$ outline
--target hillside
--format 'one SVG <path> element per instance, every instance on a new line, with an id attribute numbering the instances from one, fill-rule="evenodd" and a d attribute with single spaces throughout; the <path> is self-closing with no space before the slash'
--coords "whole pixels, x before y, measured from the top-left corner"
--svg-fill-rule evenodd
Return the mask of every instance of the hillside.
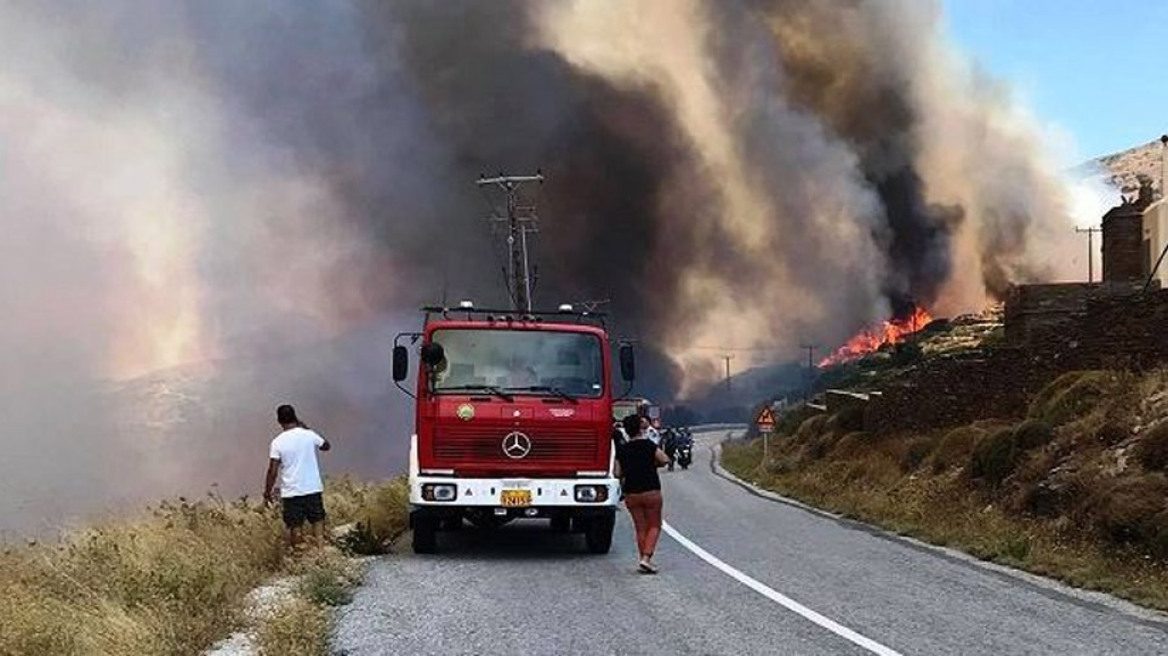
<path id="1" fill-rule="evenodd" d="M 1151 180 L 1155 189 L 1160 189 L 1162 175 L 1161 171 L 1163 147 L 1159 140 L 1155 140 L 1117 153 L 1104 156 L 1082 167 L 1082 171 L 1091 176 L 1094 169 L 1107 182 L 1120 189 L 1123 194 L 1135 194 L 1139 187 L 1138 177 L 1145 176 Z M 1102 170 L 1098 171 L 1099 166 Z"/>
<path id="2" fill-rule="evenodd" d="M 1164 292 L 1131 297 L 1097 298 L 1062 322 L 1025 335 L 1015 330 L 1008 339 L 998 312 L 932 323 L 903 343 L 884 348 L 861 359 L 822 370 L 819 388 L 847 390 L 853 394 L 826 393 L 819 404 L 782 413 L 766 454 L 759 440 L 726 446 L 724 464 L 741 477 L 815 505 L 1080 586 L 1104 590 L 1156 608 L 1168 610 L 1168 509 L 1163 502 L 1168 488 L 1168 345 L 1160 336 L 1168 299 Z M 1017 328 L 1018 308 L 1011 308 L 1010 327 Z"/>

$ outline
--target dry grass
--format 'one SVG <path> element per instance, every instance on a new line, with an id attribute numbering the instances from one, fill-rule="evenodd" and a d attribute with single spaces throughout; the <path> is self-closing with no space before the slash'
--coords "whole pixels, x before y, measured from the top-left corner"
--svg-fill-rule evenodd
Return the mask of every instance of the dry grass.
<path id="1" fill-rule="evenodd" d="M 330 616 L 327 609 L 306 599 L 297 597 L 277 610 L 274 616 L 262 624 L 257 634 L 257 643 L 260 653 L 264 656 L 323 656 L 329 652 Z"/>
<path id="2" fill-rule="evenodd" d="M 789 436 L 771 439 L 771 460 L 761 463 L 761 443 L 726 444 L 723 464 L 742 478 L 821 507 L 935 543 L 962 549 L 974 555 L 1063 580 L 1077 586 L 1110 592 L 1148 606 L 1168 611 L 1168 476 L 1160 469 L 1168 425 L 1168 376 L 1159 371 L 1142 379 L 1105 372 L 1086 372 L 1062 378 L 1034 399 L 1030 419 L 1015 426 L 983 422 L 938 434 L 873 437 L 860 433 L 832 436 L 830 418 L 803 424 Z M 817 440 L 834 445 L 818 458 L 809 457 Z"/>
<path id="3" fill-rule="evenodd" d="M 165 502 L 140 517 L 100 525 L 72 535 L 55 544 L 7 547 L 0 555 L 0 598 L 4 599 L 3 619 L 0 623 L 0 654 L 197 654 L 238 627 L 244 596 L 267 578 L 287 570 L 278 512 L 244 500 L 229 502 L 211 494 L 202 500 Z M 380 507 L 384 503 L 397 503 L 401 481 L 378 486 L 362 486 L 345 480 L 330 485 L 327 504 L 332 524 L 368 519 L 386 532 L 404 526 L 406 506 Z"/>

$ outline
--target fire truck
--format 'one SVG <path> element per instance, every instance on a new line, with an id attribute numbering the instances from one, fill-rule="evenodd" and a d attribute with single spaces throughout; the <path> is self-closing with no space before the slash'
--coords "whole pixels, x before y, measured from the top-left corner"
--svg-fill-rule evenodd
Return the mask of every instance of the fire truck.
<path id="1" fill-rule="evenodd" d="M 479 310 L 466 301 L 456 308 L 426 307 L 422 331 L 397 335 L 393 351 L 393 380 L 415 399 L 415 433 L 411 439 L 409 458 L 410 521 L 415 553 L 436 552 L 440 530 L 459 530 L 466 522 L 489 529 L 519 518 L 547 520 L 553 531 L 583 533 L 589 552 L 609 552 L 620 488 L 614 475 L 612 434 L 614 361 L 603 316 L 574 311 L 570 305 L 553 312 L 517 312 L 513 310 Z M 630 384 L 636 375 L 632 345 L 622 344 L 618 349 L 619 376 Z M 413 391 L 404 387 L 414 355 L 418 363 Z"/>

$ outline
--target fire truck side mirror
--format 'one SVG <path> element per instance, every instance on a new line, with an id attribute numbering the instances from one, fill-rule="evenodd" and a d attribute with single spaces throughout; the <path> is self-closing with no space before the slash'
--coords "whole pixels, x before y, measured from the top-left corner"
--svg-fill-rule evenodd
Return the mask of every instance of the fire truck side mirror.
<path id="1" fill-rule="evenodd" d="M 408 374 L 409 366 L 409 357 L 407 347 L 399 345 L 393 348 L 392 367 L 392 377 L 395 382 L 400 382 L 405 380 Z"/>
<path id="2" fill-rule="evenodd" d="M 633 348 L 631 344 L 622 344 L 619 349 L 619 356 L 621 375 L 623 380 L 627 382 L 634 381 L 636 376 L 635 359 Z"/>

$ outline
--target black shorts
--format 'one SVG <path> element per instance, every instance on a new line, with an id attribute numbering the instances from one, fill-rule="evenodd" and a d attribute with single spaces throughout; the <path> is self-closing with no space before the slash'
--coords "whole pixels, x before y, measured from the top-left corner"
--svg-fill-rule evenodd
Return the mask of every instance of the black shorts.
<path id="1" fill-rule="evenodd" d="M 310 523 L 318 523 L 324 521 L 326 515 L 321 492 L 299 496 L 282 498 L 283 521 L 288 528 L 297 528 L 303 525 L 306 521 Z"/>

